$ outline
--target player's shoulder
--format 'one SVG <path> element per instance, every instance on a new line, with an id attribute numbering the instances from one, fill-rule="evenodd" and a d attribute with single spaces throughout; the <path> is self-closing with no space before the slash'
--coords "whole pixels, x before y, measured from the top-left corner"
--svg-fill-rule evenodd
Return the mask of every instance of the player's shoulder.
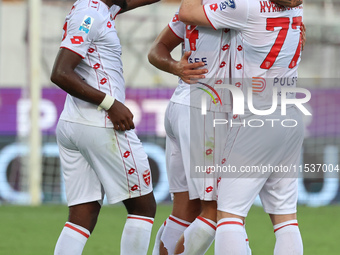
<path id="1" fill-rule="evenodd" d="M 293 8 L 283 6 L 275 3 L 269 0 L 253 0 L 251 1 L 247 0 L 249 4 L 249 9 L 251 12 L 261 16 L 276 16 L 289 15 L 295 12 L 299 12 L 303 9 L 303 5 L 298 6 Z"/>
<path id="2" fill-rule="evenodd" d="M 88 16 L 97 21 L 105 20 L 110 13 L 108 7 L 103 2 L 94 0 L 78 0 L 75 5 L 74 14 L 74 18 L 81 18 L 85 16 Z"/>
<path id="3" fill-rule="evenodd" d="M 249 4 L 253 3 L 255 1 L 247 0 L 222 0 L 219 2 L 219 6 L 218 6 L 221 11 L 226 10 L 236 11 L 237 10 L 243 8 L 247 8 Z M 212 2 L 210 1 L 209 1 L 207 2 Z"/>
<path id="4" fill-rule="evenodd" d="M 222 16 L 229 18 L 232 17 L 237 18 L 243 20 L 248 16 L 249 4 L 250 4 L 254 1 L 258 1 L 256 0 L 221 0 L 214 3 L 207 3 L 205 9 L 212 13 L 218 13 L 221 19 Z"/>

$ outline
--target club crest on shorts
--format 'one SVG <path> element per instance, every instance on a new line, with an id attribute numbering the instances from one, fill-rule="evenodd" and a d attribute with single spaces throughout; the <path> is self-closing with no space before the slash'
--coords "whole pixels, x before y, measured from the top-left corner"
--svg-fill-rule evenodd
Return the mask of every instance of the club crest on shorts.
<path id="1" fill-rule="evenodd" d="M 143 174 L 143 178 L 145 183 L 146 183 L 147 186 L 149 186 L 151 182 L 151 172 L 148 168 L 148 170 L 145 170 Z"/>

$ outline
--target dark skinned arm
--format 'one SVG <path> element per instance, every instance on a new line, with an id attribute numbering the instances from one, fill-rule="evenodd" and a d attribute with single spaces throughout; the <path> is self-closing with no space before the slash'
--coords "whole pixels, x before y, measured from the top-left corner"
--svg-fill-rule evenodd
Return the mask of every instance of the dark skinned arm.
<path id="1" fill-rule="evenodd" d="M 88 102 L 96 105 L 100 105 L 103 100 L 106 94 L 92 87 L 83 80 L 74 70 L 79 63 L 82 59 L 79 55 L 67 49 L 61 48 L 59 51 L 55 61 L 51 76 L 51 81 L 69 94 L 73 96 Z M 116 99 L 114 103 L 108 111 L 107 111 L 111 121 L 114 125 L 114 129 L 123 131 L 133 129 L 134 127 L 133 116 L 129 109 L 123 104 Z"/>
<path id="2" fill-rule="evenodd" d="M 178 46 L 183 40 L 175 35 L 167 25 L 153 43 L 149 52 L 148 57 L 150 63 L 159 69 L 164 71 L 175 75 L 180 77 L 184 82 L 189 83 L 194 83 L 194 80 L 205 78 L 203 74 L 207 72 L 207 69 L 196 69 L 204 66 L 204 62 L 192 63 L 188 63 L 188 59 L 191 54 L 190 51 L 184 53 L 184 54 L 180 61 L 174 60 L 171 55 L 172 50 Z"/>

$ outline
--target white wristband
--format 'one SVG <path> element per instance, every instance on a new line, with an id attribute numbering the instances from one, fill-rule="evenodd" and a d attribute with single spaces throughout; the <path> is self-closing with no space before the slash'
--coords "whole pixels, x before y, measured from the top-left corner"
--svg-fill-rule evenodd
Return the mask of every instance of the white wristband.
<path id="1" fill-rule="evenodd" d="M 103 100 L 99 106 L 98 106 L 97 110 L 99 110 L 99 111 L 103 109 L 106 110 L 110 109 L 110 107 L 114 104 L 115 98 L 111 96 L 106 94 Z"/>

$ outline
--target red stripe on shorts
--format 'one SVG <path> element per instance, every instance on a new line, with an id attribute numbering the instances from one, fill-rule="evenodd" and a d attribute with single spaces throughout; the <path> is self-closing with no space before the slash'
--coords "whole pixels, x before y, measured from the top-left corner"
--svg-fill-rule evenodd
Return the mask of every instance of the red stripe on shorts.
<path id="1" fill-rule="evenodd" d="M 65 227 L 67 227 L 79 233 L 84 236 L 84 237 L 89 238 L 89 235 L 88 234 L 73 226 L 69 224 L 65 224 Z"/>
<path id="2" fill-rule="evenodd" d="M 124 167 L 126 175 L 127 185 L 127 189 L 129 193 L 129 197 L 131 198 L 131 192 L 129 186 L 129 179 L 126 166 L 125 163 L 122 153 L 122 152 L 119 142 L 118 137 L 115 129 L 114 131 L 117 143 L 120 153 L 121 157 Z"/>
<path id="3" fill-rule="evenodd" d="M 133 160 L 134 165 L 137 175 L 138 180 L 138 184 L 140 188 L 140 192 L 139 190 L 140 195 L 142 194 L 141 191 L 141 186 L 140 179 L 136 163 L 134 157 L 132 149 L 130 145 L 129 138 L 128 140 L 127 134 L 125 131 L 125 137 L 127 141 L 131 154 L 131 156 Z"/>

